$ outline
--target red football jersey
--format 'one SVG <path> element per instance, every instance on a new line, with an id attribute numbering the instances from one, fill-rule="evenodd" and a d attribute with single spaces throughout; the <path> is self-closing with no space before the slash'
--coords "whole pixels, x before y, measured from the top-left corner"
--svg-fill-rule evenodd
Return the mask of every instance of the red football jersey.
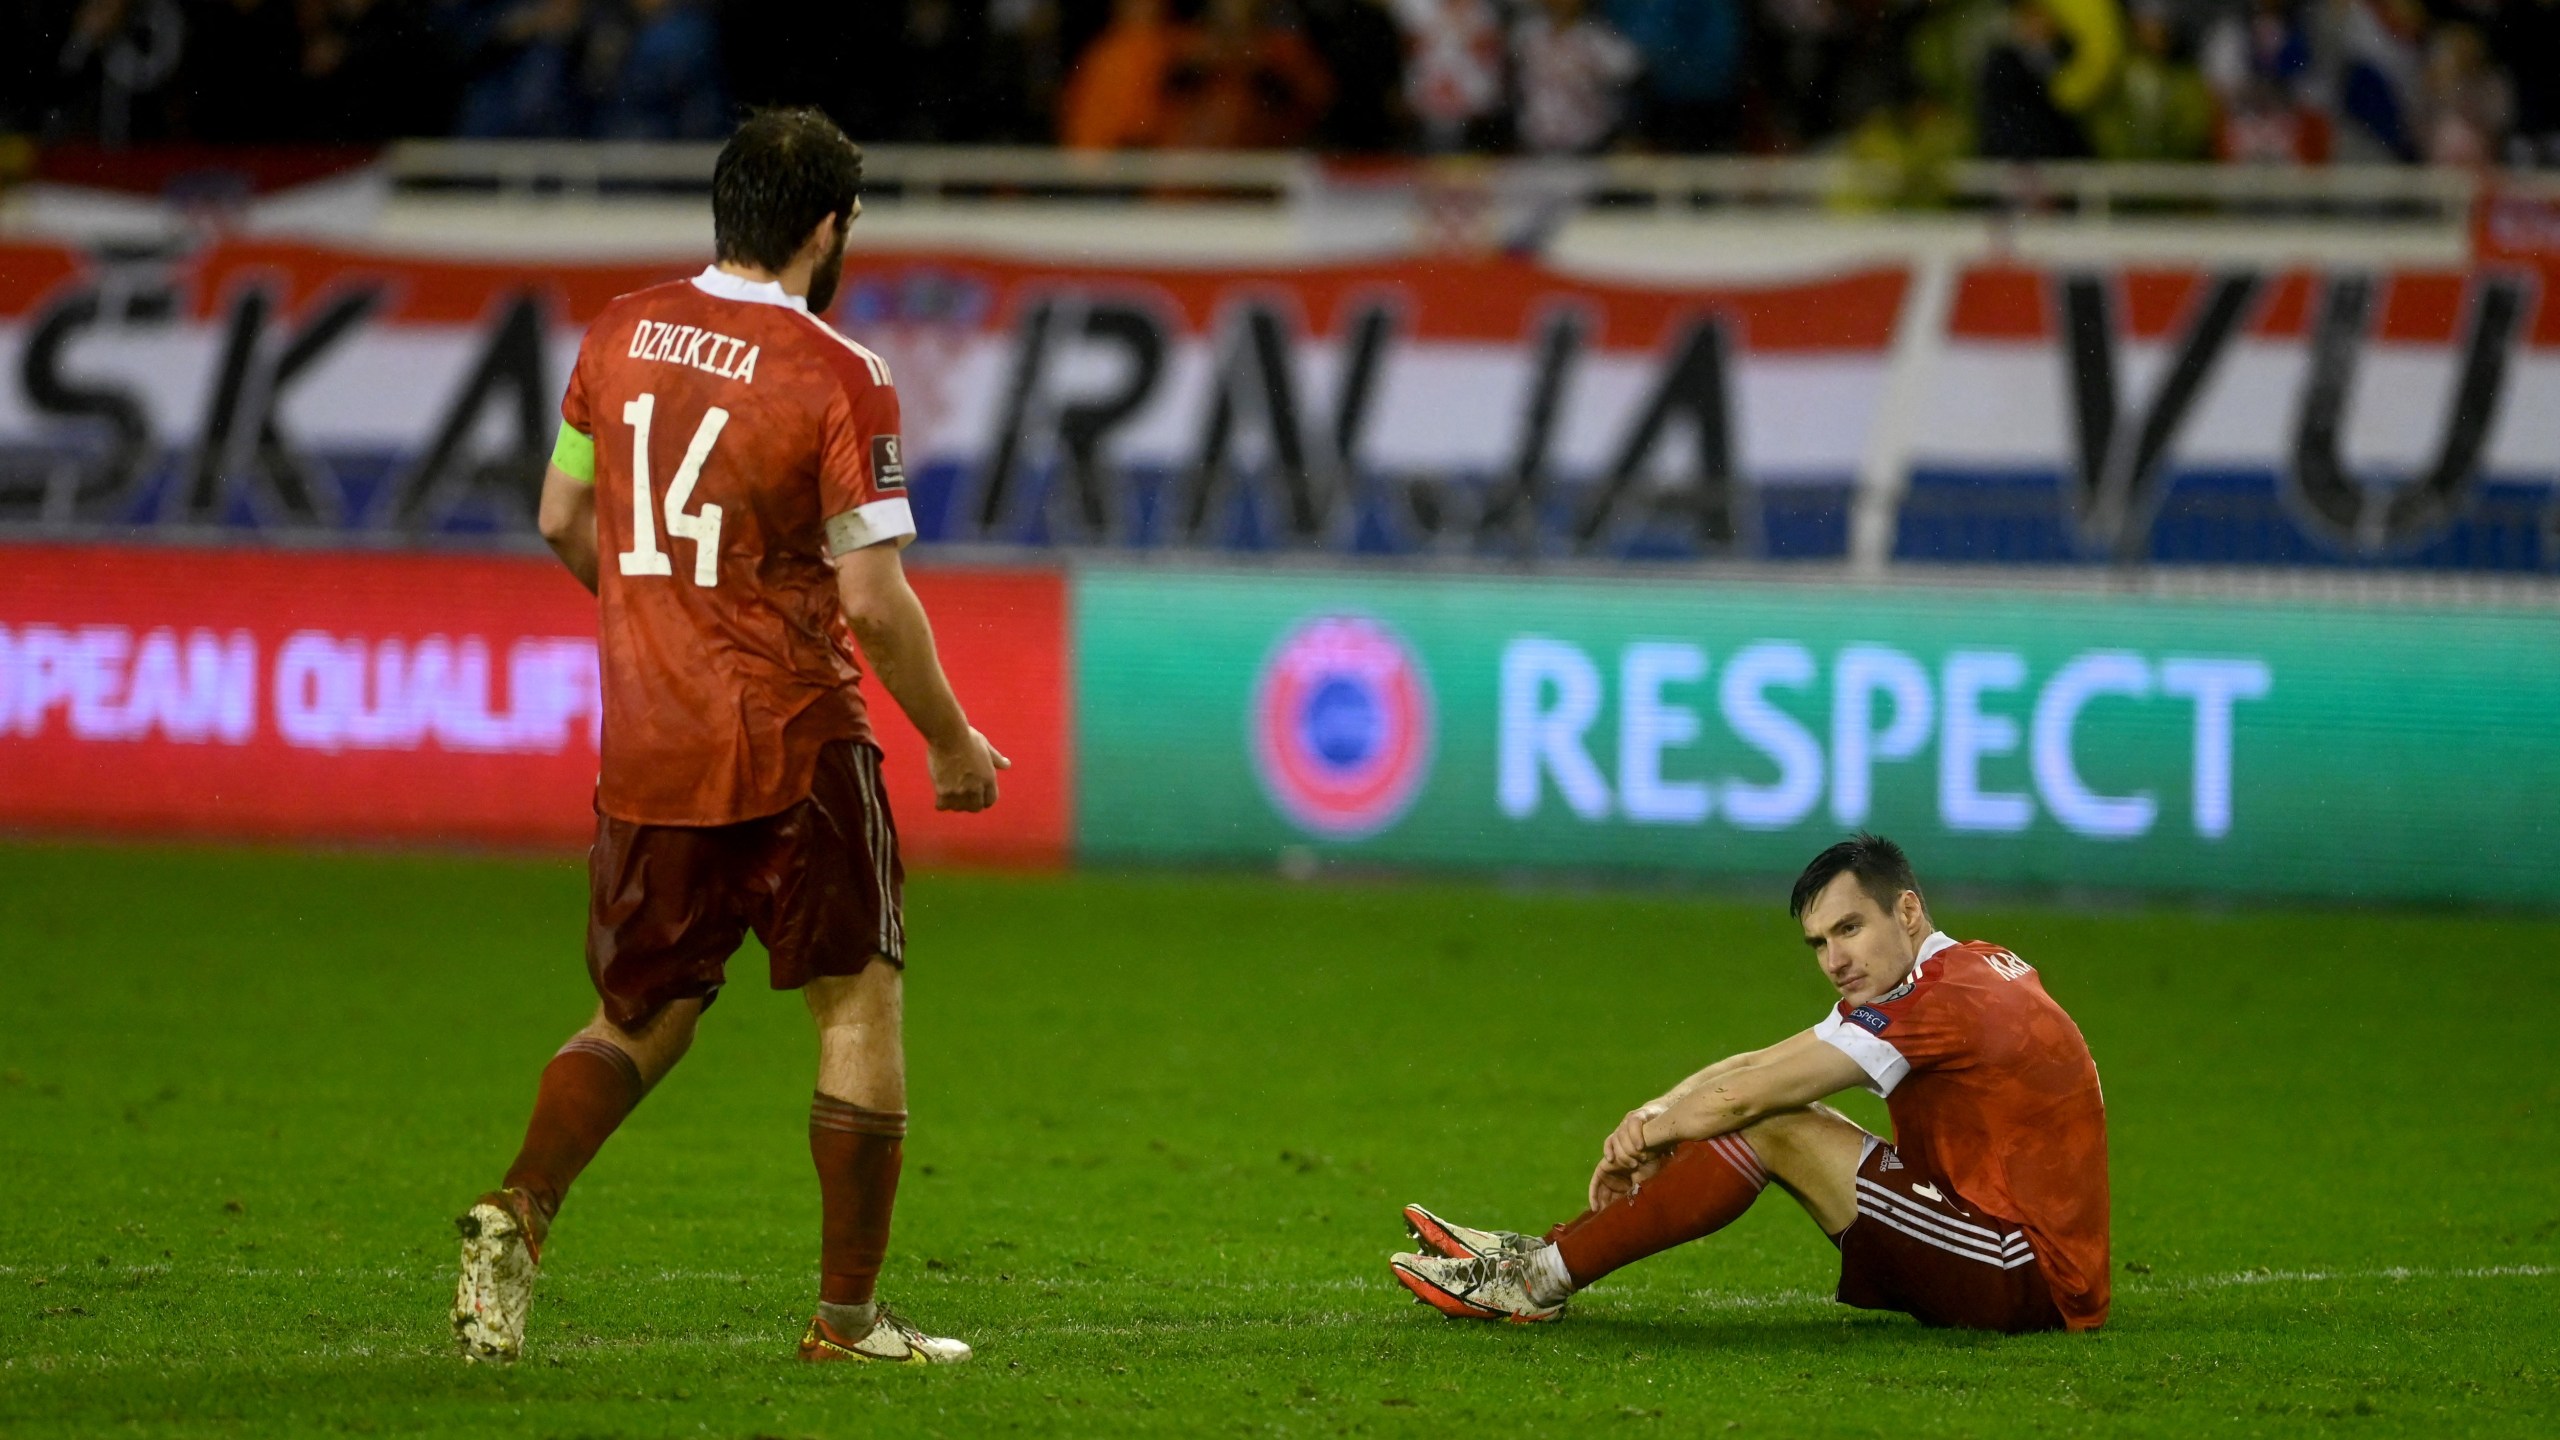
<path id="1" fill-rule="evenodd" d="M 777 285 L 712 270 L 615 299 L 585 334 L 561 409 L 566 423 L 594 439 L 604 711 L 598 804 L 610 816 L 638 823 L 711 826 L 777 813 L 807 796 L 819 748 L 834 740 L 871 738 L 830 557 L 871 544 L 904 542 L 916 533 L 905 489 L 896 397 L 886 363 L 835 331 Z"/>
<path id="2" fill-rule="evenodd" d="M 1950 1184 L 1964 1202 L 2023 1227 L 2055 1302 L 2072 1329 L 2102 1324 L 2110 1304 L 2108 1170 L 2103 1100 L 2095 1064 L 2075 1022 L 2043 989 L 2034 968 L 1993 944 L 1932 934 L 1906 984 L 1863 1007 L 1840 1002 L 1816 1029 L 1817 1036 L 1855 1060 L 1891 1110 L 1896 1150 L 1905 1162 Z"/>

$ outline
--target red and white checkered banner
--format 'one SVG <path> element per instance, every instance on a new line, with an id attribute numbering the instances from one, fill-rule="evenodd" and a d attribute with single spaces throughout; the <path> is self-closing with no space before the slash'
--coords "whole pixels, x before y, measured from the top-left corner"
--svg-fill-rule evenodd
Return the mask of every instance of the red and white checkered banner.
<path id="1" fill-rule="evenodd" d="M 927 540 L 1374 553 L 1840 557 L 1861 528 L 1885 554 L 1916 560 L 2407 564 L 2526 571 L 2560 562 L 2550 512 L 2560 453 L 2560 301 L 2535 255 L 2536 213 L 2483 212 L 2481 262 L 2463 267 L 1964 268 L 1945 286 L 1915 284 L 1924 263 L 1713 286 L 1601 280 L 1530 260 L 1482 255 L 1307 266 L 1129 267 L 932 252 L 857 251 L 835 319 L 896 371 L 918 518 Z M 693 264 L 534 265 L 226 241 L 175 261 L 108 262 L 52 247 L 0 246 L 0 521 L 45 530 L 151 525 L 461 535 L 525 528 L 580 326 L 609 296 L 688 272 Z"/>

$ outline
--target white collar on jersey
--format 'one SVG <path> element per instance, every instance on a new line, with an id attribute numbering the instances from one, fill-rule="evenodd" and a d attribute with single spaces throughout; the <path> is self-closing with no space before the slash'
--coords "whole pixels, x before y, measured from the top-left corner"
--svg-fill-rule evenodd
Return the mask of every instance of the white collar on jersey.
<path id="1" fill-rule="evenodd" d="M 778 281 L 754 281 L 724 271 L 715 263 L 690 282 L 699 290 L 719 298 L 745 302 L 782 306 L 806 312 L 805 298 L 787 293 Z"/>
<path id="2" fill-rule="evenodd" d="M 1910 993 L 1926 963 L 1944 950 L 1955 947 L 1957 942 L 1942 931 L 1934 931 L 1923 942 L 1911 971 L 1901 983 L 1885 994 L 1877 998 L 1869 1004 L 1885 1003 L 1900 999 Z"/>

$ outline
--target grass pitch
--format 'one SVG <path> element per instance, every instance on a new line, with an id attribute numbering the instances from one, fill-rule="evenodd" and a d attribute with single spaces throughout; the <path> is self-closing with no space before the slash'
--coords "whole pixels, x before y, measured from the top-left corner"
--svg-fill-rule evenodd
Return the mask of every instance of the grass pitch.
<path id="1" fill-rule="evenodd" d="M 800 1368 L 788 1358 L 813 1289 L 817 1198 L 804 1143 L 811 1046 L 800 1005 L 762 990 L 761 957 L 742 957 L 692 1056 L 588 1172 L 553 1236 L 525 1364 L 470 1369 L 447 1353 L 452 1217 L 512 1155 L 539 1065 L 587 1011 L 574 864 L 9 847 L 0 868 L 0 1433 L 700 1435 L 1528 1433 L 1838 1435 L 2545 1434 L 2560 1415 L 2560 1096 L 2543 993 L 2560 922 L 2311 912 L 2220 915 L 1943 907 L 1950 930 L 2002 940 L 2032 960 L 2086 1029 L 2105 1077 L 2113 1127 L 2118 1301 L 2103 1333 L 2010 1339 L 1943 1333 L 1830 1305 L 1831 1250 L 1776 1191 L 1725 1235 L 1621 1273 L 1550 1328 L 1452 1324 L 1410 1303 L 1383 1271 L 1408 1198 L 1467 1220 L 1534 1228 L 1572 1210 L 1600 1137 L 1623 1110 L 1700 1061 L 1810 1023 L 1828 996 L 1777 904 L 1163 878 L 923 878 L 911 894 L 913 1133 L 885 1297 L 980 1349 L 974 1365 L 940 1372 Z"/>

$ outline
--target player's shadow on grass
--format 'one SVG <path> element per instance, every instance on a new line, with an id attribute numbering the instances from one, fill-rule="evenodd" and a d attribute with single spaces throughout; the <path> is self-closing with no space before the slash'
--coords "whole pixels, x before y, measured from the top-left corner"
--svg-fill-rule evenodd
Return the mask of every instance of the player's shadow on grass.
<path id="1" fill-rule="evenodd" d="M 1740 1313 L 1606 1317 L 1577 1314 L 1568 1324 L 1573 1339 L 1587 1345 L 1624 1348 L 1655 1355 L 1692 1351 L 1726 1357 L 1749 1354 L 1776 1355 L 1817 1351 L 1836 1356 L 1841 1346 L 1907 1346 L 1921 1338 L 1937 1348 L 1968 1349 L 2004 1343 L 2005 1337 L 1986 1332 L 1932 1330 L 1900 1316 L 1848 1312 L 1835 1316 L 1794 1318 Z"/>

